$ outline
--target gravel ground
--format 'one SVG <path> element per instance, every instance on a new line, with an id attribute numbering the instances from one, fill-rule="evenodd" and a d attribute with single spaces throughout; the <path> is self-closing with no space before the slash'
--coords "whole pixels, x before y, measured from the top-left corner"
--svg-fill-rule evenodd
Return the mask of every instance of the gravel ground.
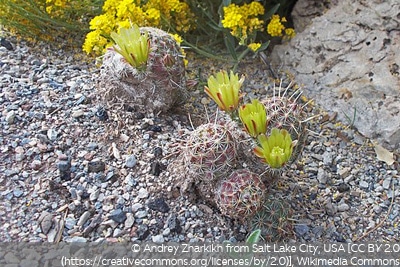
<path id="1" fill-rule="evenodd" d="M 111 107 L 102 103 L 96 91 L 96 78 L 99 74 L 99 68 L 78 51 L 52 48 L 43 44 L 30 45 L 24 42 L 13 42 L 14 51 L 0 46 L 0 152 L 0 241 L 99 241 L 142 240 L 158 242 L 175 241 L 243 241 L 248 233 L 248 227 L 223 216 L 213 207 L 192 196 L 178 193 L 172 179 L 178 175 L 172 164 L 180 153 L 180 145 L 192 128 L 187 115 L 189 112 L 195 125 L 206 121 L 205 105 L 212 112 L 214 106 L 200 89 L 191 88 L 188 104 L 166 115 L 141 114 L 124 105 Z M 310 133 L 300 161 L 289 169 L 278 182 L 269 188 L 269 194 L 291 204 L 293 232 L 286 240 L 309 241 L 400 241 L 400 188 L 398 163 L 388 166 L 377 159 L 371 142 L 360 135 L 350 127 L 335 121 L 335 114 L 329 114 L 316 104 L 309 107 L 310 116 L 319 114 L 310 124 Z M 250 59 L 239 66 L 238 72 L 246 74 L 245 90 L 248 96 L 261 97 L 271 93 L 268 68 L 258 59 Z M 202 77 L 206 78 L 208 73 L 221 68 L 222 64 L 196 58 L 189 54 L 189 75 L 195 76 L 200 69 Z"/>

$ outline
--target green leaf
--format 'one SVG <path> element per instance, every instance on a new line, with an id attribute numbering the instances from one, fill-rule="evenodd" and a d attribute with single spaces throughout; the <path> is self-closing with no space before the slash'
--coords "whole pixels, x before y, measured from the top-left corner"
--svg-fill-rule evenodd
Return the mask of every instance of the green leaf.
<path id="1" fill-rule="evenodd" d="M 233 36 L 229 33 L 226 33 L 224 36 L 224 41 L 227 48 L 233 59 L 236 61 L 238 60 L 238 57 L 235 48 L 235 40 Z"/>
<path id="2" fill-rule="evenodd" d="M 272 16 L 273 15 L 276 13 L 280 6 L 280 4 L 278 3 L 267 12 L 263 15 L 263 20 L 265 21 L 270 20 L 270 19 Z"/>
<path id="3" fill-rule="evenodd" d="M 254 230 L 251 234 L 250 234 L 246 240 L 246 243 L 253 244 L 259 242 L 259 241 L 261 237 L 261 230 L 259 229 Z"/>

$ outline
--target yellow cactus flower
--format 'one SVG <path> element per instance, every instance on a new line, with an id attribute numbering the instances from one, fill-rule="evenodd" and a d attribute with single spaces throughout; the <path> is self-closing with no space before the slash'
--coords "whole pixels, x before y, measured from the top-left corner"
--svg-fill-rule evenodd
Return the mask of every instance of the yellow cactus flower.
<path id="1" fill-rule="evenodd" d="M 292 154 L 296 141 L 292 142 L 291 137 L 287 130 L 283 129 L 280 130 L 276 128 L 273 128 L 268 138 L 265 134 L 258 135 L 258 141 L 261 147 L 256 147 L 254 150 L 255 155 L 261 158 L 263 162 L 267 163 L 271 168 L 277 169 L 283 167 L 289 160 Z"/>
<path id="2" fill-rule="evenodd" d="M 150 52 L 150 41 L 147 33 L 141 34 L 138 26 L 133 24 L 131 28 L 120 28 L 119 34 L 115 32 L 111 32 L 111 37 L 115 42 L 117 46 L 114 46 L 115 51 L 121 54 L 130 65 L 141 71 L 146 69 L 148 57 Z"/>
<path id="3" fill-rule="evenodd" d="M 255 138 L 260 134 L 265 134 L 267 129 L 267 115 L 266 111 L 265 106 L 256 99 L 253 99 L 251 103 L 243 105 L 239 108 L 239 115 L 240 119 L 245 127 L 246 130 L 249 135 Z"/>
<path id="4" fill-rule="evenodd" d="M 239 105 L 239 96 L 240 88 L 244 81 L 244 76 L 240 80 L 237 74 L 234 74 L 232 70 L 229 75 L 226 71 L 220 71 L 215 77 L 211 75 L 208 80 L 208 86 L 205 86 L 204 90 L 207 95 L 214 100 L 220 109 L 231 113 L 237 109 Z"/>

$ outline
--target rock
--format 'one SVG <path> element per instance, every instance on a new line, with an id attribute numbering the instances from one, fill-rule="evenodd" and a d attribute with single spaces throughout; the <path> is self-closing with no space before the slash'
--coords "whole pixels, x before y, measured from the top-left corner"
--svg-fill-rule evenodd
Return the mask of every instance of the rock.
<path id="1" fill-rule="evenodd" d="M 161 126 L 154 125 L 150 125 L 148 128 L 149 131 L 157 132 L 161 132 L 162 130 Z"/>
<path id="2" fill-rule="evenodd" d="M 69 230 L 73 228 L 76 224 L 77 223 L 76 219 L 68 217 L 65 220 L 65 227 Z"/>
<path id="3" fill-rule="evenodd" d="M 182 231 L 182 226 L 181 228 L 180 222 L 176 215 L 175 214 L 171 214 L 167 220 L 167 225 L 170 230 L 174 232 L 179 233 Z"/>
<path id="4" fill-rule="evenodd" d="M 30 165 L 32 170 L 39 170 L 42 165 L 42 162 L 39 160 L 33 160 Z"/>
<path id="5" fill-rule="evenodd" d="M 78 118 L 83 116 L 84 115 L 84 111 L 82 110 L 76 110 L 72 112 L 71 116 L 74 118 Z"/>
<path id="6" fill-rule="evenodd" d="M 309 226 L 308 226 L 304 224 L 297 224 L 299 225 L 295 225 L 295 230 L 296 234 L 298 234 L 300 236 L 304 236 L 309 230 Z"/>
<path id="7" fill-rule="evenodd" d="M 140 224 L 136 232 L 137 236 L 139 240 L 144 240 L 149 236 L 150 232 L 147 225 L 143 224 Z"/>
<path id="8" fill-rule="evenodd" d="M 388 189 L 390 188 L 391 182 L 392 179 L 390 178 L 386 178 L 383 182 L 382 184 L 383 188 L 387 190 Z"/>
<path id="9" fill-rule="evenodd" d="M 164 241 L 164 239 L 163 235 L 154 235 L 156 236 L 152 236 L 152 241 L 155 243 L 163 243 Z"/>
<path id="10" fill-rule="evenodd" d="M 50 141 L 54 141 L 56 140 L 58 136 L 58 132 L 55 129 L 51 128 L 49 130 L 48 128 L 47 135 L 47 136 Z"/>
<path id="11" fill-rule="evenodd" d="M 6 118 L 6 122 L 10 125 L 14 123 L 15 121 L 16 115 L 15 111 L 12 110 L 8 112 L 5 118 Z"/>
<path id="12" fill-rule="evenodd" d="M 43 211 L 40 216 L 38 220 L 38 222 L 40 225 L 41 230 L 43 234 L 47 234 L 50 230 L 53 224 L 53 220 L 52 222 L 53 217 L 52 214 L 46 211 Z"/>
<path id="13" fill-rule="evenodd" d="M 101 172 L 105 171 L 105 164 L 102 160 L 98 159 L 94 159 L 88 163 L 88 172 Z"/>
<path id="14" fill-rule="evenodd" d="M 114 221 L 118 223 L 123 223 L 127 218 L 126 213 L 121 209 L 115 209 L 110 213 L 108 217 Z"/>
<path id="15" fill-rule="evenodd" d="M 143 205 L 140 203 L 134 203 L 131 208 L 132 208 L 132 211 L 136 212 L 137 211 L 142 208 L 143 208 Z"/>
<path id="16" fill-rule="evenodd" d="M 349 185 L 345 183 L 342 183 L 337 186 L 337 190 L 341 193 L 345 192 L 349 190 L 350 190 L 350 186 Z"/>
<path id="17" fill-rule="evenodd" d="M 71 179 L 71 161 L 69 160 L 61 160 L 57 162 L 57 167 L 59 171 L 60 178 L 63 180 L 67 181 Z"/>
<path id="18" fill-rule="evenodd" d="M 66 242 L 68 242 L 73 243 L 78 242 L 82 243 L 87 242 L 87 239 L 83 237 L 78 236 L 74 236 L 71 238 L 66 240 Z"/>
<path id="19" fill-rule="evenodd" d="M 21 197 L 24 193 L 24 191 L 18 188 L 15 188 L 13 191 L 13 195 L 18 198 L 19 197 Z"/>
<path id="20" fill-rule="evenodd" d="M 161 157 L 163 153 L 163 151 L 161 147 L 155 147 L 153 151 L 154 156 L 157 157 Z"/>
<path id="21" fill-rule="evenodd" d="M 144 210 L 140 210 L 135 213 L 135 217 L 137 217 L 139 219 L 145 218 L 148 214 L 148 212 Z"/>
<path id="22" fill-rule="evenodd" d="M 359 184 L 360 188 L 364 188 L 365 189 L 369 188 L 369 183 L 363 180 L 359 182 Z"/>
<path id="23" fill-rule="evenodd" d="M 337 207 L 337 211 L 341 212 L 346 211 L 350 209 L 349 205 L 345 203 L 341 203 L 343 204 L 339 204 Z"/>
<path id="24" fill-rule="evenodd" d="M 126 216 L 127 218 L 124 223 L 124 228 L 127 229 L 132 227 L 135 221 L 135 219 L 132 213 L 127 213 Z"/>
<path id="25" fill-rule="evenodd" d="M 317 176 L 317 180 L 322 184 L 326 184 L 328 179 L 328 175 L 326 171 L 322 168 L 320 168 L 322 167 L 318 168 Z"/>
<path id="26" fill-rule="evenodd" d="M 310 25 L 300 32 L 288 43 L 274 47 L 271 57 L 272 63 L 288 71 L 295 77 L 296 82 L 303 85 L 303 91 L 308 98 L 312 98 L 329 112 L 337 112 L 337 118 L 348 125 L 353 125 L 363 135 L 369 138 L 378 140 L 380 144 L 392 149 L 400 149 L 400 121 L 398 117 L 400 110 L 399 92 L 400 74 L 400 58 L 397 53 L 400 49 L 400 36 L 398 32 L 400 21 L 398 14 L 398 0 L 378 1 L 344 0 L 338 1 L 319 17 L 315 17 Z M 308 0 L 299 0 L 296 5 L 312 5 L 318 3 Z"/>
<path id="27" fill-rule="evenodd" d="M 89 200 L 93 202 L 96 201 L 100 193 L 100 190 L 96 190 L 92 192 L 89 197 Z"/>
<path id="28" fill-rule="evenodd" d="M 167 228 L 163 230 L 162 235 L 164 236 L 168 236 L 170 234 L 171 230 L 168 228 Z"/>
<path id="29" fill-rule="evenodd" d="M 130 155 L 126 157 L 125 163 L 125 167 L 130 168 L 132 168 L 136 165 L 137 161 L 136 157 L 134 155 Z"/>
<path id="30" fill-rule="evenodd" d="M 150 174 L 154 175 L 155 176 L 159 176 L 161 172 L 161 164 L 157 161 L 155 161 L 151 163 L 151 167 Z"/>
<path id="31" fill-rule="evenodd" d="M 90 218 L 91 214 L 89 211 L 85 211 L 80 217 L 77 223 L 77 226 L 82 226 L 86 223 L 89 218 Z"/>
<path id="32" fill-rule="evenodd" d="M 140 199 L 147 198 L 149 194 L 147 190 L 144 188 L 140 188 L 138 192 L 138 196 L 136 196 Z"/>
<path id="33" fill-rule="evenodd" d="M 8 50 L 10 51 L 14 50 L 13 46 L 10 41 L 9 41 L 6 39 L 2 37 L 0 37 L 0 45 L 4 47 Z"/>
<path id="34" fill-rule="evenodd" d="M 169 211 L 170 209 L 168 205 L 163 198 L 157 198 L 153 200 L 151 200 L 147 203 L 149 204 L 147 204 L 150 209 L 164 213 L 170 212 Z"/>

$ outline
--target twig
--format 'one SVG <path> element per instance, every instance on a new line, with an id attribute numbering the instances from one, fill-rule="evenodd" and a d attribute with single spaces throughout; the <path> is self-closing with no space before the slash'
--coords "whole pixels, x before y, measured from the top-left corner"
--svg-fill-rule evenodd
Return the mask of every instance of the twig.
<path id="1" fill-rule="evenodd" d="M 66 218 L 68 213 L 68 209 L 66 209 L 64 215 L 64 216 L 58 225 L 59 227 L 55 240 L 55 243 L 59 243 L 61 241 L 62 235 L 64 229 L 65 221 Z"/>
<path id="2" fill-rule="evenodd" d="M 383 225 L 384 222 L 386 221 L 390 214 L 393 206 L 394 200 L 396 196 L 394 194 L 393 196 L 388 210 L 388 211 L 385 217 L 381 222 L 371 229 L 365 233 L 361 236 L 355 239 L 354 242 L 357 242 L 364 238 L 374 231 L 376 230 Z M 393 195 L 394 193 L 394 183 L 392 183 L 392 187 Z"/>

